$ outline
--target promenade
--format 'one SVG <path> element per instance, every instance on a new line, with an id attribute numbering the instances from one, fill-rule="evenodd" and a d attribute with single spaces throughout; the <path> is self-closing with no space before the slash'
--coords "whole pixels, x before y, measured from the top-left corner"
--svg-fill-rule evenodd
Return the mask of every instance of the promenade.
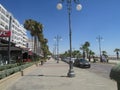
<path id="1" fill-rule="evenodd" d="M 7 90 L 117 90 L 117 86 L 115 81 L 102 77 L 90 72 L 86 69 L 76 68 L 74 67 L 75 74 L 76 76 L 72 78 L 67 77 L 67 74 L 69 69 L 69 65 L 61 61 L 58 63 L 56 63 L 56 61 L 52 59 L 49 59 L 42 67 L 41 65 L 32 70 L 27 74 L 21 77 L 12 84 Z"/>

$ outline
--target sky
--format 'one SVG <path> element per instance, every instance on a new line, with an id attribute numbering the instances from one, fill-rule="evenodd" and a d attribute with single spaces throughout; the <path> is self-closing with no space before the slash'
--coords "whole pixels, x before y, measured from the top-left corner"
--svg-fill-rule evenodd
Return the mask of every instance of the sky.
<path id="1" fill-rule="evenodd" d="M 120 48 L 120 37 L 119 39 L 120 33 L 120 0 L 79 0 L 81 5 L 82 5 L 82 9 L 81 11 L 77 11 L 75 7 L 76 5 L 73 1 L 72 6 L 71 18 L 72 38 L 72 49 L 76 50 L 80 50 L 81 45 L 85 43 L 86 41 L 90 42 L 90 49 L 96 53 L 97 54 L 99 54 L 99 44 L 97 39 L 95 39 L 99 36 L 102 37 L 101 42 L 101 49 L 102 51 L 106 51 L 108 55 L 115 55 L 115 51 L 114 53 L 115 48 Z M 24 21 L 27 19 L 32 19 L 37 21 L 43 24 L 44 26 L 44 37 L 48 39 L 48 45 L 51 52 L 53 52 L 53 50 L 55 46 L 55 41 L 54 39 L 57 35 L 61 37 L 62 39 L 63 40 L 59 40 L 59 53 L 63 53 L 68 50 L 69 50 L 69 34 L 68 13 L 66 5 L 66 0 L 64 1 L 62 10 L 58 10 L 56 7 L 56 6 L 60 0 L 0 0 L 0 2 L 8 11 L 12 13 L 15 18 L 21 23 L 19 24 L 24 24 Z M 28 36 L 30 37 L 29 33 Z"/>

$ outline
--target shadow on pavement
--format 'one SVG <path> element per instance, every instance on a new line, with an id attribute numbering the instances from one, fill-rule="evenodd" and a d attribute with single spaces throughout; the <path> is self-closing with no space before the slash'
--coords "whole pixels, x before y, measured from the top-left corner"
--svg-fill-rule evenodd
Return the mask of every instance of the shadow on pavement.
<path id="1" fill-rule="evenodd" d="M 46 75 L 40 74 L 42 75 L 23 75 L 26 76 L 36 76 L 40 77 L 38 76 L 43 77 L 67 77 L 69 76 L 65 76 L 61 75 L 63 76 L 51 75 Z"/>

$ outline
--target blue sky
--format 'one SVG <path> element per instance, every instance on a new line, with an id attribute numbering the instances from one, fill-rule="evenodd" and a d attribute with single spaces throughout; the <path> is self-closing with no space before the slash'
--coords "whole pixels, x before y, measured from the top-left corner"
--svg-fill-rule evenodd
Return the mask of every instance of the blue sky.
<path id="1" fill-rule="evenodd" d="M 75 7 L 75 4 L 73 3 L 71 16 L 72 26 L 72 48 L 76 50 L 78 50 L 82 44 L 83 44 L 87 41 L 89 41 L 91 45 L 90 48 L 92 50 L 97 54 L 99 54 L 98 41 L 96 40 L 96 36 L 97 37 L 100 35 L 103 39 L 101 42 L 101 49 L 107 51 L 108 55 L 114 55 L 115 53 L 113 52 L 115 48 L 120 48 L 120 43 L 119 39 L 120 31 L 120 0 L 80 0 L 80 2 L 82 6 L 83 7 L 81 11 L 77 11 Z M 55 44 L 54 37 L 58 35 L 62 37 L 62 39 L 59 43 L 59 52 L 61 53 L 69 49 L 69 38 L 68 19 L 68 15 L 66 5 L 66 3 L 63 3 L 63 9 L 61 10 L 57 10 L 56 7 L 57 3 L 61 0 L 0 0 L 0 2 L 8 11 L 12 13 L 17 20 L 22 24 L 23 24 L 26 19 L 30 19 L 30 18 L 42 23 L 44 26 L 44 35 L 48 40 L 48 44 L 51 51 L 52 52 Z"/>

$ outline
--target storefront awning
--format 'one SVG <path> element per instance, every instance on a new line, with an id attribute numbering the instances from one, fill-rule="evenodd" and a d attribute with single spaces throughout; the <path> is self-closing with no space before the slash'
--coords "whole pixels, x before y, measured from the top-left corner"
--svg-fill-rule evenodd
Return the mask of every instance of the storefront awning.
<path id="1" fill-rule="evenodd" d="M 18 47 L 10 47 L 10 50 L 13 51 L 18 50 L 16 51 L 21 51 L 22 49 Z M 7 51 L 8 49 L 8 47 L 0 47 L 0 50 L 3 51 Z"/>

